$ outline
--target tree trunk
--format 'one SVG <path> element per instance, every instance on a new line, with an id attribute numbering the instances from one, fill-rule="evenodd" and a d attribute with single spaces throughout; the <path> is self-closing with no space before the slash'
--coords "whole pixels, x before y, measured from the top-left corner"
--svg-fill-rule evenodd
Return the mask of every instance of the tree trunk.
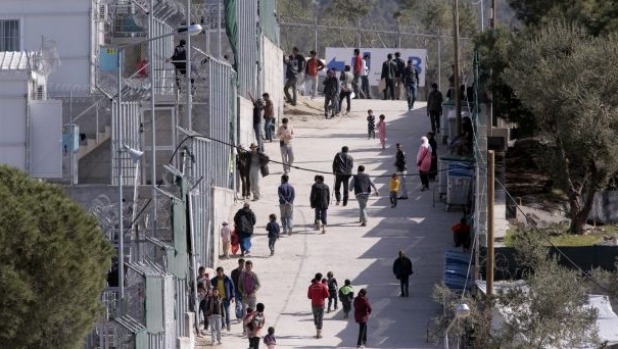
<path id="1" fill-rule="evenodd" d="M 573 234 L 583 234 L 584 230 L 584 226 L 586 222 L 591 209 L 596 190 L 588 186 L 584 192 L 584 201 L 582 206 L 581 197 L 582 195 L 578 192 L 573 191 L 569 197 L 569 202 L 570 206 L 569 211 L 569 216 L 571 220 L 569 231 Z"/>

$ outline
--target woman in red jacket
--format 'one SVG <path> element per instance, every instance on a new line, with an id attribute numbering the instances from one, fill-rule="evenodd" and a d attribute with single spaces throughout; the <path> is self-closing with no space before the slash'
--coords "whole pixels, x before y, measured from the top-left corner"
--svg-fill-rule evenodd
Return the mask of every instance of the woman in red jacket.
<path id="1" fill-rule="evenodd" d="M 364 348 L 367 342 L 367 324 L 369 316 L 372 311 L 372 309 L 367 297 L 366 296 L 367 292 L 364 288 L 359 291 L 358 296 L 354 300 L 355 320 L 359 325 L 359 331 L 357 343 L 357 348 Z"/>

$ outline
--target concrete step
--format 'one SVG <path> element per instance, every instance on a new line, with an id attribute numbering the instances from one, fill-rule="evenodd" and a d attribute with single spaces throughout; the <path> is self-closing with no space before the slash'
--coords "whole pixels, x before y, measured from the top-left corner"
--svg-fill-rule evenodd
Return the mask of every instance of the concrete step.
<path id="1" fill-rule="evenodd" d="M 80 145 L 78 159 L 81 159 L 87 155 L 111 137 L 111 126 L 105 126 L 104 132 L 98 132 L 98 140 L 95 138 L 86 138 L 86 144 Z"/>

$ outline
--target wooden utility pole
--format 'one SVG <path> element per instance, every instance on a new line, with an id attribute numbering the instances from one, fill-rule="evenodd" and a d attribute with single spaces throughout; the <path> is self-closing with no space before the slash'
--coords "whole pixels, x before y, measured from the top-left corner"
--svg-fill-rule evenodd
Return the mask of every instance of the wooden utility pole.
<path id="1" fill-rule="evenodd" d="M 459 31 L 459 21 L 458 0 L 454 0 L 453 5 L 454 33 L 454 67 L 453 90 L 455 98 L 456 120 L 456 125 L 457 135 L 461 135 L 462 131 L 461 102 L 460 85 L 460 62 Z"/>
<path id="2" fill-rule="evenodd" d="M 497 0 L 492 0 L 491 7 L 491 16 L 490 25 L 491 29 L 495 29 L 496 21 L 496 9 L 497 5 L 496 4 Z"/>
<path id="3" fill-rule="evenodd" d="M 494 206 L 495 174 L 495 154 L 493 150 L 488 150 L 487 173 L 487 242 L 486 265 L 486 293 L 489 297 L 493 295 L 494 267 L 494 209 L 493 211 Z"/>

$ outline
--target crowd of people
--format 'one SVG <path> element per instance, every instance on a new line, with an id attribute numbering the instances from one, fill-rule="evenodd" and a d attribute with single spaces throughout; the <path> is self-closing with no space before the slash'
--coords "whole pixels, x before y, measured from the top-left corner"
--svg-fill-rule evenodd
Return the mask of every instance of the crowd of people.
<path id="1" fill-rule="evenodd" d="M 262 196 L 260 181 L 262 177 L 269 175 L 269 164 L 273 162 L 264 152 L 264 142 L 279 141 L 283 171 L 277 191 L 280 212 L 269 214 L 266 227 L 270 256 L 274 256 L 278 239 L 292 236 L 294 231 L 294 206 L 297 198 L 295 188 L 290 179 L 294 161 L 293 141 L 295 137 L 294 129 L 289 119 L 282 117 L 280 126 L 276 128 L 273 104 L 267 92 L 258 99 L 251 98 L 253 105 L 253 123 L 256 141 L 247 148 L 238 145 L 236 159 L 239 177 L 241 198 L 244 202 L 233 218 L 233 225 L 224 220 L 220 231 L 223 248 L 222 259 L 239 254 L 238 267 L 227 276 L 221 266 L 216 269 L 217 276 L 210 279 L 201 267 L 198 279 L 199 310 L 202 315 L 205 332 L 209 329 L 213 344 L 221 342 L 221 330 L 230 331 L 231 317 L 235 317 L 249 343 L 249 348 L 257 349 L 262 341 L 268 348 L 274 348 L 277 343 L 274 326 L 266 328 L 266 304 L 257 300 L 261 282 L 253 269 L 253 261 L 244 259 L 252 255 L 252 240 L 257 220 L 249 201 L 259 201 Z M 315 174 L 308 201 L 314 212 L 314 230 L 326 234 L 328 223 L 328 210 L 334 196 L 335 205 L 347 206 L 351 191 L 358 204 L 358 222 L 362 228 L 368 224 L 367 203 L 371 195 L 379 195 L 378 189 L 363 165 L 356 167 L 348 146 L 343 146 L 332 159 L 333 191 L 325 182 L 324 174 Z M 367 342 L 367 326 L 372 310 L 366 289 L 360 289 L 356 295 L 351 280 L 346 279 L 340 287 L 332 271 L 328 271 L 325 278 L 322 273 L 316 273 L 306 291 L 312 310 L 316 339 L 322 338 L 325 314 L 342 308 L 342 317 L 347 320 L 351 311 L 358 326 L 357 347 L 364 347 Z M 367 63 L 356 48 L 352 65 L 346 65 L 340 74 L 334 69 L 328 69 L 324 83 L 324 110 L 326 118 L 338 116 L 346 101 L 346 112 L 350 111 L 352 98 L 371 98 L 366 69 Z M 421 183 L 421 191 L 429 190 L 429 182 L 437 178 L 437 143 L 434 135 L 439 132 L 443 98 L 436 84 L 432 84 L 427 111 L 432 131 L 420 138 L 415 160 Z M 405 65 L 398 52 L 394 58 L 389 54 L 382 67 L 383 99 L 400 99 L 405 91 L 409 110 L 413 108 L 419 83 L 418 74 L 409 60 Z M 293 105 L 297 103 L 297 86 L 302 78 L 307 87 L 305 91 L 313 98 L 318 94 L 318 72 L 327 68 L 312 50 L 308 60 L 295 47 L 293 53 L 285 57 L 286 73 L 285 95 L 287 102 Z M 396 208 L 399 201 L 409 199 L 407 157 L 402 144 L 398 142 L 395 146 L 394 169 L 388 180 L 390 207 Z M 409 280 L 413 272 L 412 262 L 402 249 L 393 263 L 392 272 L 400 284 L 400 297 L 410 297 Z M 370 108 L 366 118 L 368 139 L 379 139 L 381 149 L 386 151 L 387 135 L 386 114 L 376 116 Z M 453 226 L 455 245 L 469 248 L 470 230 L 463 220 L 459 225 Z M 465 127 L 463 134 L 451 143 L 450 147 L 458 147 L 463 139 L 470 137 L 469 127 Z M 231 304 L 235 304 L 234 311 L 230 313 Z"/>

